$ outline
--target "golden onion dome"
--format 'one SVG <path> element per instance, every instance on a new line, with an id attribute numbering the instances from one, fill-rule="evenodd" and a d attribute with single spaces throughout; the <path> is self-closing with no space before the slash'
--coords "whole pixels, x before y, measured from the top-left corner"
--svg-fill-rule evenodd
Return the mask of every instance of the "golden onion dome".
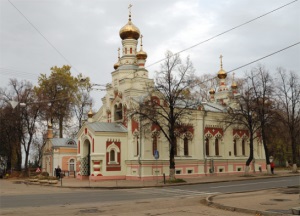
<path id="1" fill-rule="evenodd" d="M 220 57 L 220 69 L 218 73 L 218 78 L 221 79 L 225 79 L 227 77 L 227 73 L 223 70 L 223 66 L 222 61 L 223 56 L 221 54 Z"/>
<path id="2" fill-rule="evenodd" d="M 215 91 L 212 87 L 209 91 L 209 94 L 215 94 Z"/>
<path id="3" fill-rule="evenodd" d="M 235 73 L 233 71 L 232 79 L 232 83 L 231 88 L 233 89 L 237 89 L 237 87 L 238 87 L 236 82 L 235 81 L 234 77 Z"/>
<path id="4" fill-rule="evenodd" d="M 145 60 L 147 58 L 147 54 L 144 50 L 143 52 L 143 48 L 142 41 L 143 35 L 141 35 L 140 40 L 141 40 L 140 43 L 140 49 L 139 53 L 138 51 L 136 55 L 137 59 L 140 59 Z"/>
<path id="5" fill-rule="evenodd" d="M 140 50 L 136 55 L 137 59 L 141 59 L 145 60 L 147 57 L 147 53 L 142 50 Z"/>
<path id="6" fill-rule="evenodd" d="M 237 83 L 234 81 L 233 80 L 231 87 L 233 89 L 237 89 Z"/>
<path id="7" fill-rule="evenodd" d="M 129 39 L 133 39 L 137 40 L 138 39 L 140 35 L 140 31 L 131 21 L 131 15 L 129 15 L 129 19 L 127 24 L 120 29 L 119 34 L 122 40 Z"/>
<path id="8" fill-rule="evenodd" d="M 218 78 L 221 79 L 225 79 L 227 77 L 227 73 L 222 69 L 220 69 L 220 71 L 218 73 Z"/>
<path id="9" fill-rule="evenodd" d="M 117 70 L 120 65 L 119 61 L 114 64 L 114 69 Z"/>
<path id="10" fill-rule="evenodd" d="M 117 61 L 114 65 L 114 69 L 116 70 L 120 65 L 120 48 L 118 48 L 118 63 Z"/>
<path id="11" fill-rule="evenodd" d="M 88 118 L 92 118 L 93 117 L 93 113 L 91 109 L 88 113 Z"/>

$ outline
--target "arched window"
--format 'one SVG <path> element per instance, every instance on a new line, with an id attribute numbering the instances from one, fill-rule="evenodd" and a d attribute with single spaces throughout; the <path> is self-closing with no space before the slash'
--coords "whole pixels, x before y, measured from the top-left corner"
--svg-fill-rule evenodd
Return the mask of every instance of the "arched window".
<path id="1" fill-rule="evenodd" d="M 219 141 L 217 137 L 215 140 L 215 155 L 218 156 L 219 156 Z"/>
<path id="2" fill-rule="evenodd" d="M 205 140 L 205 146 L 206 150 L 205 148 L 206 152 L 206 156 L 209 156 L 209 140 L 207 137 Z"/>
<path id="3" fill-rule="evenodd" d="M 237 141 L 235 139 L 233 144 L 234 146 L 233 145 L 234 151 L 234 156 L 237 156 Z"/>
<path id="4" fill-rule="evenodd" d="M 130 54 L 132 54 L 132 48 L 130 48 Z"/>
<path id="5" fill-rule="evenodd" d="M 245 155 L 245 140 L 242 140 L 242 155 L 246 156 Z"/>
<path id="6" fill-rule="evenodd" d="M 74 140 L 68 140 L 67 145 L 75 145 L 76 144 Z"/>
<path id="7" fill-rule="evenodd" d="M 69 171 L 74 171 L 75 169 L 75 160 L 74 159 L 70 159 L 69 164 Z"/>
<path id="8" fill-rule="evenodd" d="M 110 152 L 110 162 L 115 162 L 115 151 L 113 148 Z"/>
<path id="9" fill-rule="evenodd" d="M 154 156 L 156 149 L 157 151 L 157 136 L 153 136 L 152 145 L 153 150 L 153 154 Z"/>
<path id="10" fill-rule="evenodd" d="M 188 139 L 186 136 L 184 139 L 184 155 L 187 156 L 189 155 L 188 144 Z"/>
<path id="11" fill-rule="evenodd" d="M 115 120 L 122 120 L 123 116 L 122 118 L 122 104 L 118 104 L 120 105 L 116 105 L 114 106 L 115 110 L 115 117 L 114 115 Z"/>
<path id="12" fill-rule="evenodd" d="M 127 48 L 125 48 L 125 54 L 127 54 Z"/>

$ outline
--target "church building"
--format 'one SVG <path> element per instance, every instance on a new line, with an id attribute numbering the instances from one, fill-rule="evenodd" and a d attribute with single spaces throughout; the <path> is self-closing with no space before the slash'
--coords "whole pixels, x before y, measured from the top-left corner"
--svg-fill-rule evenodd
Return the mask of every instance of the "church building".
<path id="1" fill-rule="evenodd" d="M 147 56 L 142 43 L 142 36 L 138 27 L 134 25 L 131 19 L 131 15 L 129 11 L 129 19 L 126 25 L 121 28 L 119 32 L 123 49 L 119 49 L 118 60 L 114 65 L 114 70 L 111 74 L 112 78 L 110 83 L 106 85 L 106 94 L 102 99 L 102 106 L 96 114 L 89 112 L 87 121 L 77 133 L 76 166 L 78 179 L 102 180 L 109 179 L 131 179 L 142 180 L 162 178 L 163 174 L 169 176 L 169 143 L 161 132 L 154 127 L 148 133 L 141 131 L 139 120 L 129 114 L 130 102 L 132 98 L 142 97 L 147 94 L 146 88 L 150 85 L 154 86 L 154 81 L 148 77 L 148 71 L 145 67 Z M 227 106 L 233 106 L 236 102 L 234 98 L 238 95 L 238 87 L 234 81 L 228 86 L 226 82 L 227 75 L 223 68 L 221 57 L 221 67 L 218 73 L 219 83 L 218 88 L 209 90 L 210 102 L 202 103 L 199 108 L 192 111 L 194 117 L 191 123 L 191 127 L 182 138 L 177 139 L 175 154 L 176 178 L 187 177 L 195 177 L 204 175 L 243 172 L 245 168 L 245 163 L 249 155 L 249 132 L 242 126 L 233 125 L 225 129 L 219 121 L 226 114 Z M 258 170 L 265 165 L 264 148 L 259 138 L 254 140 L 254 154 L 255 162 L 251 165 L 250 169 Z"/>
<path id="2" fill-rule="evenodd" d="M 47 140 L 45 146 L 43 147 L 42 162 L 42 172 L 48 172 L 50 176 L 55 176 L 55 169 L 59 166 L 64 174 L 64 175 L 68 176 L 72 176 L 76 175 L 76 172 L 79 171 L 76 167 L 77 151 L 77 141 L 73 139 L 67 138 L 55 138 L 53 135 L 52 124 L 48 122 Z"/>

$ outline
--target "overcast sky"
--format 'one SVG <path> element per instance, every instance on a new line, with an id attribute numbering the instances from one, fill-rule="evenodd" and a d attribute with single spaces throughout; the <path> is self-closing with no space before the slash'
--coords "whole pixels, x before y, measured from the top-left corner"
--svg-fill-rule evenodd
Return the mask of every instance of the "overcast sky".
<path id="1" fill-rule="evenodd" d="M 132 3 L 132 21 L 140 30 L 143 35 L 143 48 L 148 54 L 146 66 L 163 58 L 166 50 L 177 52 L 192 46 L 236 26 L 288 3 L 294 1 L 292 0 L 186 0 L 44 0 L 0 0 L 0 87 L 6 87 L 10 78 L 26 79 L 35 84 L 40 73 L 49 74 L 52 66 L 72 65 L 72 74 L 76 75 L 80 72 L 90 77 L 92 82 L 98 84 L 105 84 L 111 81 L 111 73 L 117 60 L 117 49 L 122 46 L 119 31 L 128 21 L 128 5 Z M 300 2 L 298 1 L 290 5 L 248 24 L 186 51 L 180 55 L 183 59 L 189 54 L 198 75 L 206 73 L 216 74 L 220 68 L 219 55 L 223 55 L 223 68 L 228 71 L 243 65 L 300 41 Z M 272 74 L 278 66 L 283 67 L 288 70 L 292 70 L 300 74 L 300 44 L 261 61 Z M 99 108 L 101 104 L 100 100 L 104 92 L 94 91 L 93 96 L 96 101 L 95 108 Z M 237 76 L 242 76 L 244 72 L 257 65 L 256 63 L 235 72 Z M 159 70 L 159 64 L 148 67 L 150 78 L 154 75 L 154 71 Z M 24 18 L 22 14 L 30 21 L 32 25 Z M 54 45 L 55 50 L 47 41 Z M 59 53 L 63 54 L 64 58 Z"/>

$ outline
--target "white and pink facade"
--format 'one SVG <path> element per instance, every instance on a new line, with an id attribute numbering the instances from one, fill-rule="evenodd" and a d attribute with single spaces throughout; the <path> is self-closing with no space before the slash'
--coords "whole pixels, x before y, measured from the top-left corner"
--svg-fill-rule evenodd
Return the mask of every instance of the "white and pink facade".
<path id="1" fill-rule="evenodd" d="M 138 40 L 141 36 L 138 28 L 133 25 L 130 14 L 128 23 L 120 31 L 120 36 L 122 40 L 122 51 L 112 73 L 112 82 L 106 85 L 106 94 L 102 101 L 102 106 L 94 116 L 90 115 L 87 121 L 77 134 L 77 166 L 79 170 L 77 177 L 81 179 L 88 178 L 92 180 L 119 179 L 134 179 L 141 180 L 159 178 L 169 175 L 169 145 L 166 139 L 156 126 L 143 129 L 136 118 L 131 116 L 129 112 L 133 98 L 137 99 L 146 96 L 148 86 L 154 85 L 153 80 L 148 78 L 148 72 L 144 66 L 148 55 L 142 50 L 142 43 L 138 52 Z M 226 107 L 234 105 L 234 96 L 237 92 L 237 86 L 226 87 L 226 73 L 222 67 L 218 74 L 220 81 L 219 89 L 210 92 L 211 101 L 200 106 L 192 112 L 192 120 L 189 124 L 189 129 L 179 133 L 176 145 L 175 164 L 177 177 L 200 176 L 215 173 L 219 174 L 241 172 L 245 171 L 245 163 L 249 154 L 249 132 L 239 125 L 233 125 L 225 129 L 218 119 L 222 119 L 225 114 Z M 265 167 L 264 149 L 259 139 L 254 140 L 254 151 L 255 163 L 249 168 L 257 170 Z M 156 149 L 159 153 L 159 158 L 155 160 L 154 153 Z M 158 97 L 156 102 L 161 103 Z"/>

